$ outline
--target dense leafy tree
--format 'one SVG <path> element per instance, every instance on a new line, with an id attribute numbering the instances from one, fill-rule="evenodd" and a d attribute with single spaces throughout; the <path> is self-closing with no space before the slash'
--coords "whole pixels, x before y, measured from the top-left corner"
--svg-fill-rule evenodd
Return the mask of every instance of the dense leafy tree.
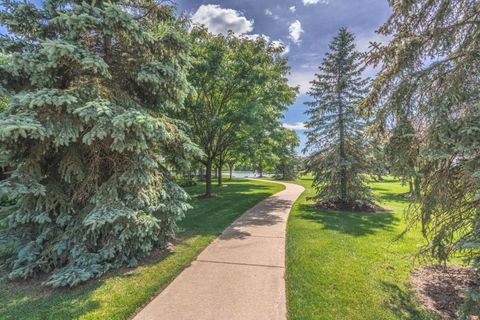
<path id="1" fill-rule="evenodd" d="M 288 180 L 294 180 L 298 176 L 301 167 L 299 158 L 296 153 L 296 149 L 300 143 L 298 135 L 295 131 L 284 128 L 278 128 L 274 133 L 274 141 L 275 139 L 274 151 L 277 156 L 277 161 L 274 168 L 275 172 L 275 176 L 277 179 Z"/>
<path id="2" fill-rule="evenodd" d="M 110 269 L 124 265 L 135 266 L 141 257 L 156 247 L 163 245 L 188 207 L 186 193 L 173 182 L 168 169 L 185 166 L 186 155 L 197 150 L 183 131 L 187 126 L 167 115 L 181 109 L 190 88 L 186 80 L 189 57 L 185 28 L 176 21 L 171 8 L 149 0 L 104 2 L 79 2 L 46 0 L 40 8 L 31 3 L 5 0 L 0 15 L 0 23 L 6 26 L 10 35 L 0 37 L 0 49 L 5 56 L 5 63 L 0 66 L 0 91 L 9 93 L 10 97 L 6 108 L 0 115 L 0 146 L 3 156 L 1 165 L 13 166 L 13 171 L 6 180 L 0 182 L 0 192 L 19 198 L 8 219 L 9 227 L 1 236 L 2 265 L 7 269 L 11 278 L 25 278 L 37 272 L 53 272 L 45 284 L 56 286 L 74 285 L 102 274 Z"/>
<path id="3" fill-rule="evenodd" d="M 212 192 L 211 179 L 213 167 L 215 160 L 221 172 L 225 160 L 223 155 L 245 137 L 242 132 L 253 132 L 250 128 L 266 128 L 277 124 L 282 113 L 295 97 L 296 90 L 288 85 L 287 75 L 288 71 L 286 60 L 281 55 L 283 48 L 273 45 L 269 45 L 263 37 L 255 40 L 236 36 L 232 33 L 226 36 L 222 35 L 213 35 L 203 28 L 194 28 L 191 34 L 193 45 L 193 67 L 190 73 L 189 79 L 195 89 L 188 102 L 187 115 L 188 121 L 191 125 L 195 142 L 201 147 L 206 156 L 199 160 L 204 163 L 206 170 L 206 196 L 210 196 Z"/>
<path id="4" fill-rule="evenodd" d="M 476 0 L 421 0 L 417 1 L 390 1 L 394 12 L 379 32 L 392 38 L 387 45 L 374 44 L 370 58 L 372 63 L 381 63 L 381 71 L 374 84 L 373 90 L 366 102 L 367 110 L 376 110 L 377 122 L 389 123 L 391 118 L 398 114 L 404 114 L 421 124 L 423 140 L 420 152 L 422 165 L 419 170 L 422 176 L 421 191 L 418 203 L 410 212 L 413 222 L 421 221 L 428 244 L 423 250 L 443 262 L 453 254 L 462 254 L 476 266 L 480 266 L 480 110 L 480 57 L 478 53 L 480 46 L 480 3 Z"/>
<path id="5" fill-rule="evenodd" d="M 355 204 L 368 202 L 370 193 L 364 182 L 364 178 L 362 174 L 367 172 L 368 167 L 365 160 L 365 155 L 363 131 L 364 123 L 358 116 L 357 105 L 365 92 L 367 80 L 361 78 L 362 69 L 360 58 L 360 53 L 355 50 L 354 35 L 343 27 L 330 44 L 330 51 L 326 55 L 316 75 L 316 79 L 311 82 L 312 86 L 309 94 L 314 98 L 314 102 L 306 102 L 310 107 L 307 113 L 310 117 L 307 123 L 307 135 L 308 139 L 306 149 L 312 151 L 309 157 L 308 167 L 314 174 L 314 185 L 317 190 L 316 199 L 336 204 L 343 207 Z"/>
<path id="6" fill-rule="evenodd" d="M 262 132 L 259 132 L 255 135 L 250 136 L 248 145 L 247 157 L 246 157 L 253 170 L 257 173 L 260 178 L 264 177 L 265 173 L 273 171 L 274 168 L 279 159 L 277 154 L 275 148 L 277 142 L 273 133 L 273 131 L 268 131 L 266 130 Z"/>

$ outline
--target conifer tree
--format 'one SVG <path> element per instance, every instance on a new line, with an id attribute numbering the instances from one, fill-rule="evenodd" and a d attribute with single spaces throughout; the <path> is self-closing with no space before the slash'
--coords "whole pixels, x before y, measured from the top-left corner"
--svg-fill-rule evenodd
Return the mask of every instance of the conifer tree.
<path id="1" fill-rule="evenodd" d="M 409 186 L 409 196 L 413 197 L 419 195 L 419 185 L 420 179 L 418 171 L 418 167 L 420 143 L 412 123 L 404 115 L 399 117 L 398 117 L 395 125 L 391 131 L 390 136 L 385 148 L 386 157 L 390 170 L 390 172 L 396 176 L 402 177 L 404 182 L 408 182 Z"/>
<path id="2" fill-rule="evenodd" d="M 185 29 L 174 17 L 173 8 L 148 0 L 122 1 L 72 1 L 48 0 L 38 7 L 31 3 L 6 0 L 0 13 L 0 24 L 6 26 L 10 35 L 0 37 L 0 49 L 6 62 L 0 66 L 0 92 L 6 92 L 9 97 L 6 108 L 0 115 L 0 145 L 2 156 L 0 166 L 9 166 L 13 171 L 6 180 L 0 182 L 0 193 L 18 198 L 8 218 L 9 228 L 1 234 L 1 263 L 11 278 L 26 278 L 37 272 L 51 273 L 45 284 L 55 286 L 72 286 L 123 265 L 135 266 L 140 258 L 155 248 L 163 245 L 188 207 L 186 193 L 174 183 L 168 169 L 185 167 L 187 155 L 197 150 L 184 132 L 186 125 L 168 115 L 180 110 L 190 89 L 186 77 L 189 60 Z"/>
<path id="3" fill-rule="evenodd" d="M 422 144 L 419 151 L 421 165 L 419 169 L 422 179 L 417 203 L 410 208 L 409 213 L 412 224 L 420 222 L 427 242 L 422 251 L 444 263 L 453 255 L 462 256 L 475 267 L 480 267 L 480 106 L 480 54 L 480 3 L 476 0 L 437 0 L 395 1 L 391 0 L 392 14 L 386 23 L 379 29 L 379 33 L 392 38 L 386 45 L 374 43 L 369 57 L 372 64 L 381 64 L 381 70 L 373 85 L 372 91 L 364 103 L 365 109 L 377 116 L 376 122 L 388 124 L 391 118 L 398 119 L 398 115 L 405 115 L 419 123 L 422 131 Z M 469 300 L 462 312 L 462 319 L 480 314 L 479 292 L 476 293 L 472 290 L 466 295 Z"/>
<path id="4" fill-rule="evenodd" d="M 341 207 L 349 207 L 360 203 L 365 204 L 369 201 L 370 193 L 364 182 L 363 173 L 367 172 L 367 165 L 365 159 L 363 133 L 363 121 L 358 117 L 357 104 L 363 96 L 368 79 L 361 79 L 362 68 L 360 58 L 360 53 L 355 50 L 354 35 L 343 27 L 330 44 L 330 51 L 326 55 L 312 84 L 309 94 L 313 97 L 314 101 L 305 103 L 310 107 L 306 114 L 310 117 L 306 125 L 308 138 L 306 149 L 311 151 L 308 161 L 308 167 L 315 175 L 313 184 L 317 190 L 316 199 L 325 202 Z"/>

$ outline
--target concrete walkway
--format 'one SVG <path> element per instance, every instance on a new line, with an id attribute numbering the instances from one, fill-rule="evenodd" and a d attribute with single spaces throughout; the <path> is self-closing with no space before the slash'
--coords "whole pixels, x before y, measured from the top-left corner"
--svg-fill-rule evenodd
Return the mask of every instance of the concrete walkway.
<path id="1" fill-rule="evenodd" d="M 303 191 L 303 187 L 293 184 L 283 183 L 286 189 L 268 198 L 246 212 L 229 227 L 199 255 L 197 259 L 151 302 L 133 318 L 137 320 L 264 320 L 287 319 L 284 272 L 285 264 L 285 235 L 287 218 L 293 204 Z"/>

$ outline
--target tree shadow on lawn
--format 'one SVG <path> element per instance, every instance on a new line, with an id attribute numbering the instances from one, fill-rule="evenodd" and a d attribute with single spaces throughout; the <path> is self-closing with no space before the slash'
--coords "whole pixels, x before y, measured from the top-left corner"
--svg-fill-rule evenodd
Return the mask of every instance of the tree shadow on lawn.
<path id="1" fill-rule="evenodd" d="M 383 281 L 379 284 L 381 284 L 383 290 L 388 293 L 389 297 L 384 303 L 385 307 L 389 309 L 398 319 L 427 320 L 439 320 L 442 318 L 429 312 L 420 307 L 415 298 L 415 294 L 412 289 L 407 288 L 405 289 L 400 288 L 397 284 L 395 284 Z"/>
<path id="2" fill-rule="evenodd" d="M 329 211 L 321 210 L 309 204 L 302 204 L 297 208 L 302 212 L 296 216 L 302 219 L 313 221 L 323 226 L 323 229 L 336 231 L 356 236 L 363 236 L 373 234 L 380 230 L 390 231 L 394 231 L 400 220 L 394 213 L 389 211 L 376 213 L 346 212 L 338 211 Z"/>
<path id="3" fill-rule="evenodd" d="M 372 191 L 376 191 L 378 193 L 374 195 L 379 201 L 384 202 L 394 202 L 403 204 L 407 204 L 411 202 L 411 201 L 408 197 L 402 196 L 405 194 L 401 194 L 394 192 L 390 191 L 390 189 L 376 186 L 371 186 L 373 187 L 370 187 Z"/>
<path id="4" fill-rule="evenodd" d="M 4 320 L 35 319 L 52 319 L 56 320 L 65 319 L 77 319 L 91 312 L 101 309 L 103 304 L 102 295 L 110 293 L 106 292 L 100 293 L 100 296 L 96 296 L 96 290 L 102 288 L 109 280 L 120 281 L 129 281 L 129 285 L 133 285 L 136 280 L 142 277 L 141 272 L 136 272 L 139 268 L 153 266 L 160 263 L 176 253 L 166 249 L 157 249 L 142 259 L 137 267 L 133 268 L 123 267 L 119 269 L 109 271 L 98 279 L 92 279 L 73 288 L 64 287 L 60 288 L 43 287 L 42 282 L 48 278 L 48 274 L 39 274 L 32 279 L 24 280 L 16 280 L 12 281 L 0 280 L 0 299 L 2 303 L 0 306 L 0 319 Z M 138 306 L 137 303 L 127 306 L 132 314 Z M 121 291 L 130 295 L 135 294 L 128 290 Z M 119 312 L 125 312 L 121 306 Z M 109 286 L 113 288 L 114 284 L 110 283 Z"/>
<path id="5" fill-rule="evenodd" d="M 32 319 L 76 319 L 88 312 L 96 309 L 100 306 L 100 302 L 87 298 L 91 293 L 102 285 L 104 281 L 100 280 L 90 281 L 75 288 L 61 288 L 55 289 L 44 287 L 41 284 L 46 276 L 42 276 L 26 281 L 12 281 L 0 280 L 0 298 L 2 301 L 0 308 L 0 318 L 5 320 Z M 52 300 L 57 302 L 53 308 L 51 308 Z"/>
<path id="6" fill-rule="evenodd" d="M 222 186 L 218 185 L 216 180 L 212 178 L 212 188 L 213 192 L 223 197 L 231 195 L 240 194 L 247 194 L 251 193 L 251 190 L 263 190 L 270 189 L 270 187 L 265 185 L 252 184 L 252 180 L 248 179 L 236 178 L 232 181 L 228 180 L 224 181 Z M 190 195 L 193 199 L 199 196 L 204 195 L 205 191 L 205 184 L 202 182 L 195 186 L 185 187 L 184 188 Z M 202 200 L 208 201 L 209 197 Z"/>

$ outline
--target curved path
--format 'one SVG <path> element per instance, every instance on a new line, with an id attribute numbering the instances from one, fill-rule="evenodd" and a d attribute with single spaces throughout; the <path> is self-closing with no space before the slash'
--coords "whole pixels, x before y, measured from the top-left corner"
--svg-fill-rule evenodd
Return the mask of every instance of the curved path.
<path id="1" fill-rule="evenodd" d="M 286 189 L 266 199 L 250 209 L 239 218 L 202 252 L 195 261 L 141 311 L 133 318 L 137 320 L 264 320 L 287 319 L 284 272 L 285 268 L 285 238 L 287 217 L 293 204 L 304 190 L 301 186 L 283 182 Z"/>

